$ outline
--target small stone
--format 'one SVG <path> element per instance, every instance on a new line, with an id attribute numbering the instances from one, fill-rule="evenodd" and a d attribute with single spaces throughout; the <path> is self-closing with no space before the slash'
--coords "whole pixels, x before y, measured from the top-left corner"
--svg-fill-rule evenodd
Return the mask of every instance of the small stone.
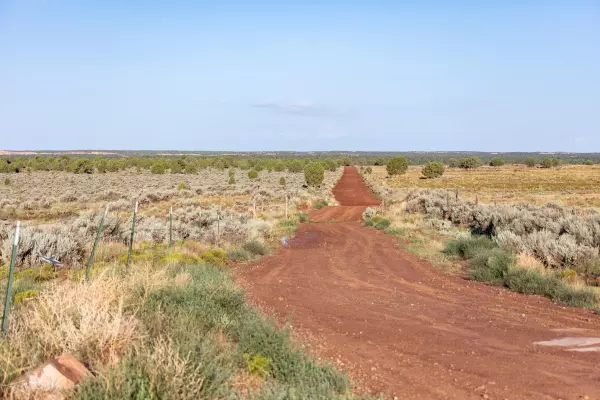
<path id="1" fill-rule="evenodd" d="M 56 391 L 53 393 L 49 393 L 46 399 L 63 399 L 64 391 L 73 389 L 76 385 L 85 378 L 92 376 L 91 372 L 81 362 L 71 355 L 67 354 L 49 360 L 33 370 L 15 379 L 11 385 L 17 389 L 25 386 L 34 389 L 38 389 L 46 391 Z"/>
<path id="2" fill-rule="evenodd" d="M 482 397 L 484 399 L 489 399 L 489 396 L 487 394 L 483 394 Z"/>

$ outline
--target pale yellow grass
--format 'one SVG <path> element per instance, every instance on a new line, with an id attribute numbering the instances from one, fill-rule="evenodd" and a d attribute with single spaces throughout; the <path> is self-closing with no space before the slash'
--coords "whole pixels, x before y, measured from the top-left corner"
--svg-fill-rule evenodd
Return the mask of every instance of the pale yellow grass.
<path id="1" fill-rule="evenodd" d="M 477 195 L 482 203 L 492 204 L 497 203 L 527 203 L 542 205 L 552 202 L 570 206 L 595 207 L 600 207 L 600 166 L 567 165 L 549 169 L 537 168 L 529 168 L 523 165 L 509 165 L 501 167 L 490 167 L 486 166 L 473 170 L 466 170 L 455 168 L 447 169 L 442 177 L 435 179 L 422 179 L 421 166 L 410 166 L 406 174 L 387 179 L 386 167 L 373 167 L 374 176 L 380 184 L 394 188 L 410 189 L 415 188 L 458 189 L 460 198 L 474 201 Z"/>
<path id="2" fill-rule="evenodd" d="M 23 371 L 34 367 L 45 359 L 65 353 L 71 353 L 93 365 L 116 361 L 126 348 L 136 345 L 144 334 L 135 315 L 137 304 L 131 304 L 131 297 L 134 292 L 137 299 L 144 299 L 150 291 L 171 284 L 164 269 L 155 269 L 149 264 L 132 265 L 129 269 L 108 268 L 98 274 L 88 282 L 56 281 L 48 284 L 36 298 L 21 306 L 14 307 L 9 320 L 9 328 L 5 339 L 0 342 L 0 369 L 4 385 Z"/>

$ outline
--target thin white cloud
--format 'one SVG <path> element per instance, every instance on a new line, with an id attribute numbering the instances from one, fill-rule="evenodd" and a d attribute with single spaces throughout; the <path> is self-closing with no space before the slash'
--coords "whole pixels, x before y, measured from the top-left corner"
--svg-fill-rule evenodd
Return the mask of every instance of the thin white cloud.
<path id="1" fill-rule="evenodd" d="M 250 105 L 253 107 L 267 109 L 280 114 L 284 114 L 309 117 L 332 116 L 336 114 L 335 112 L 325 107 L 316 105 L 310 102 L 297 102 L 288 104 L 279 102 L 260 102 Z"/>

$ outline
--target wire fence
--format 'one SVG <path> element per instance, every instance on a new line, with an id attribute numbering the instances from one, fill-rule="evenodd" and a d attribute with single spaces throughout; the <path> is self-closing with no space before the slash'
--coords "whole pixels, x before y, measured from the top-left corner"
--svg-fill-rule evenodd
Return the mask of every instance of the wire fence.
<path id="1" fill-rule="evenodd" d="M 12 285 L 19 258 L 19 242 L 22 238 L 23 230 L 45 227 L 64 226 L 64 222 L 55 221 L 41 222 L 36 223 L 15 221 L 10 261 L 7 273 L 7 282 L 2 320 L 2 335 L 6 333 L 11 304 Z M 169 248 L 172 248 L 175 242 L 183 242 L 187 237 L 179 230 L 179 221 L 175 227 L 173 209 L 171 206 L 167 218 L 152 217 L 159 223 L 149 227 L 145 225 L 144 232 L 146 237 L 159 238 L 154 244 L 161 244 L 168 243 Z M 141 217 L 147 217 L 138 214 L 140 204 L 136 201 L 133 212 L 123 219 L 121 210 L 116 212 L 116 223 L 113 219 L 112 223 L 118 225 L 121 241 L 126 235 L 127 252 L 126 265 L 130 265 L 136 241 L 136 226 Z M 84 270 L 83 279 L 88 280 L 91 268 L 94 264 L 97 250 L 102 241 L 105 228 L 105 223 L 110 211 L 107 205 L 100 215 L 90 247 L 89 256 L 81 266 Z M 216 245 L 219 246 L 221 241 L 221 235 L 227 227 L 228 221 L 233 221 L 233 214 L 222 213 L 219 208 L 206 210 L 206 224 L 216 226 Z M 268 204 L 254 200 L 251 209 L 248 210 L 247 217 L 256 219 L 258 213 L 267 210 L 285 210 L 285 218 L 288 218 L 288 197 L 286 196 L 285 203 L 277 204 Z M 34 254 L 40 263 L 51 263 L 55 268 L 62 265 L 61 260 L 54 254 Z M 199 208 L 201 214 L 203 209 Z"/>

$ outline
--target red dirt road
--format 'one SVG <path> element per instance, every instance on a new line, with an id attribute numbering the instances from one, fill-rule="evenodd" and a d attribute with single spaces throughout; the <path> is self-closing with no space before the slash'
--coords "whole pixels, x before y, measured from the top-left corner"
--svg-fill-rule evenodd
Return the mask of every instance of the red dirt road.
<path id="1" fill-rule="evenodd" d="M 381 203 L 365 185 L 360 175 L 356 169 L 352 167 L 345 167 L 344 173 L 332 191 L 336 200 L 341 205 L 336 207 L 328 206 L 315 210 L 310 213 L 310 220 L 313 222 L 324 222 L 333 221 L 337 222 L 346 221 L 361 221 L 362 214 L 367 206 L 379 206 Z"/>
<path id="2" fill-rule="evenodd" d="M 359 386 L 392 399 L 580 399 L 600 399 L 600 352 L 568 351 L 578 347 L 552 347 L 537 345 L 533 342 L 569 337 L 600 337 L 600 318 L 589 311 L 562 307 L 540 297 L 519 295 L 503 289 L 444 275 L 397 246 L 393 237 L 354 222 L 303 224 L 289 246 L 243 269 L 239 276 L 246 285 L 250 298 L 282 318 L 289 318 L 294 328 L 317 354 L 329 358 L 341 368 L 348 370 Z M 360 179 L 347 198 L 369 192 Z M 338 191 L 341 204 L 346 202 L 342 191 Z"/>

